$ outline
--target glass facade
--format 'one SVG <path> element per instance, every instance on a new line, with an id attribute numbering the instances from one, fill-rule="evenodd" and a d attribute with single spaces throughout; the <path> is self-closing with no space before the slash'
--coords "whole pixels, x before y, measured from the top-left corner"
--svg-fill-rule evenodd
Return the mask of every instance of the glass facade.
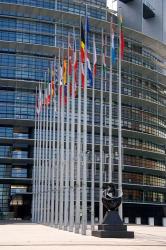
<path id="1" fill-rule="evenodd" d="M 34 119 L 35 115 L 35 87 L 45 79 L 45 74 L 49 69 L 54 58 L 54 47 L 67 48 L 68 34 L 75 28 L 78 51 L 80 44 L 80 29 L 79 25 L 80 19 L 79 15 L 85 15 L 85 5 L 77 3 L 77 1 L 63 0 L 38 1 L 26 0 L 2 0 L 0 6 L 0 136 L 1 140 L 0 147 L 0 218 L 17 217 L 26 218 L 31 216 L 31 206 L 33 151 Z M 122 123 L 123 145 L 123 174 L 124 216 L 128 215 L 126 211 L 127 205 L 131 210 L 139 203 L 144 208 L 150 204 L 163 211 L 166 203 L 166 180 L 165 176 L 166 166 L 165 151 L 166 127 L 166 115 L 165 111 L 166 99 L 165 71 L 161 66 L 164 60 L 158 51 L 154 49 L 155 45 L 150 48 L 137 35 L 137 39 L 125 32 L 125 52 L 122 64 Z M 100 126 L 101 101 L 98 93 L 103 92 L 103 126 L 104 130 L 103 141 L 103 177 L 104 183 L 108 183 L 108 169 L 109 123 L 108 115 L 109 111 L 109 69 L 106 75 L 103 86 L 101 91 L 101 66 L 97 64 L 97 78 L 94 84 L 95 92 L 95 111 L 94 122 L 96 128 Z M 90 52 L 93 52 L 93 33 L 96 34 L 97 55 L 101 53 L 101 28 L 96 23 L 108 18 L 105 9 L 107 1 L 99 0 L 86 0 L 90 5 L 88 9 L 88 15 L 93 18 L 89 41 Z M 112 77 L 113 101 L 113 160 L 113 180 L 116 184 L 118 180 L 118 140 L 117 136 L 118 120 L 118 105 L 117 101 L 118 87 L 118 68 L 116 63 L 113 67 Z M 88 89 L 88 96 L 87 107 L 89 128 L 87 136 L 89 154 L 87 176 L 89 184 L 91 179 L 92 115 L 92 98 L 90 86 Z M 99 182 L 100 160 L 100 152 L 96 150 L 95 155 L 95 182 Z M 108 29 L 104 28 L 106 38 L 107 56 L 110 52 L 110 36 Z M 95 137 L 96 148 L 101 143 L 100 134 L 96 132 Z M 115 49 L 118 54 L 118 28 L 116 28 L 115 41 Z M 89 186 L 87 192 L 88 202 L 92 199 Z M 98 207 L 99 196 L 96 188 L 95 201 Z M 26 215 L 21 211 L 20 207 L 28 211 Z M 78 104 L 77 98 L 75 104 L 77 109 Z M 144 215 L 141 209 L 140 217 Z M 97 207 L 95 216 L 98 217 Z M 161 216 L 166 216 L 161 211 Z"/>

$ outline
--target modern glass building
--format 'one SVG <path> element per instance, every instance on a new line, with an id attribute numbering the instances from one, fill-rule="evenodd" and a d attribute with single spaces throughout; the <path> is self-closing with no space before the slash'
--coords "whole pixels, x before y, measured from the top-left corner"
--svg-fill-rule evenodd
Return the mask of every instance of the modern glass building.
<path id="1" fill-rule="evenodd" d="M 165 14 L 164 14 L 166 10 L 166 2 L 163 0 L 157 0 L 159 1 L 151 0 L 117 0 L 118 8 L 121 8 L 122 15 L 125 16 L 125 26 L 133 29 L 143 33 L 147 35 L 164 43 L 166 43 L 166 23 Z"/>
<path id="2" fill-rule="evenodd" d="M 0 56 L 0 149 L 0 218 L 10 218 L 14 217 L 25 218 L 31 218 L 32 180 L 34 126 L 35 110 L 35 97 L 36 87 L 45 77 L 45 73 L 49 69 L 54 58 L 58 56 L 58 48 L 67 48 L 68 33 L 73 31 L 73 25 L 76 31 L 77 47 L 79 51 L 80 37 L 80 16 L 85 16 L 85 5 L 73 0 L 36 1 L 26 0 L 0 1 L 0 47 L 1 51 Z M 124 32 L 125 36 L 125 52 L 122 64 L 122 125 L 123 147 L 123 217 L 129 217 L 129 222 L 135 222 L 135 217 L 142 217 L 142 223 L 148 223 L 148 217 L 154 217 L 157 225 L 162 225 L 162 218 L 166 216 L 166 178 L 165 174 L 166 168 L 165 148 L 166 134 L 166 101 L 165 66 L 166 46 L 160 42 L 134 30 L 125 28 Z M 103 184 L 108 183 L 109 155 L 109 121 L 108 117 L 109 109 L 109 72 L 107 73 L 102 90 L 100 81 L 101 69 L 99 64 L 97 68 L 98 76 L 94 84 L 95 92 L 95 181 L 96 185 L 95 208 L 95 217 L 99 218 L 99 176 L 101 157 L 100 151 L 101 101 L 100 96 L 103 95 L 103 114 L 102 155 Z M 101 28 L 103 27 L 104 33 L 107 38 L 107 59 L 109 63 L 110 39 L 110 14 L 106 12 L 106 1 L 100 0 L 88 0 L 88 14 L 90 18 L 90 52 L 92 52 L 92 36 L 95 32 L 96 38 L 97 55 L 101 54 Z M 118 183 L 118 102 L 117 98 L 118 90 L 118 59 L 113 68 L 112 76 L 113 102 L 112 106 L 113 114 L 113 182 Z M 87 111 L 88 115 L 87 145 L 88 153 L 87 173 L 88 183 L 87 194 L 88 210 L 90 210 L 91 165 L 92 135 L 92 89 L 88 87 Z M 115 34 L 116 50 L 118 55 L 118 27 Z M 100 6 L 100 9 L 94 5 Z M 116 22 L 116 16 L 113 21 Z"/>

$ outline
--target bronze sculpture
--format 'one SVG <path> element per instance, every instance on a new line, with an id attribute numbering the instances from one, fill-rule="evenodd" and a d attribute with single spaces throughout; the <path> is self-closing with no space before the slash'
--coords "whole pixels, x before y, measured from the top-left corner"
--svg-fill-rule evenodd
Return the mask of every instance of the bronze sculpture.
<path id="1" fill-rule="evenodd" d="M 120 196 L 116 196 L 117 190 L 116 192 L 115 186 L 113 183 L 109 183 L 107 188 L 103 191 L 103 195 L 102 200 L 104 206 L 107 210 L 104 217 L 102 224 L 98 225 L 98 231 L 92 231 L 92 235 L 96 237 L 107 238 L 134 238 L 134 232 L 130 231 L 127 231 L 127 225 L 124 225 L 123 222 L 118 213 L 118 208 L 120 205 L 122 201 L 122 193 Z"/>
<path id="2" fill-rule="evenodd" d="M 103 193 L 102 201 L 105 208 L 109 211 L 115 211 L 120 205 L 122 201 L 122 195 L 118 197 L 114 196 L 116 195 L 116 191 L 115 186 L 113 183 L 109 183 L 107 189 L 104 190 Z"/>

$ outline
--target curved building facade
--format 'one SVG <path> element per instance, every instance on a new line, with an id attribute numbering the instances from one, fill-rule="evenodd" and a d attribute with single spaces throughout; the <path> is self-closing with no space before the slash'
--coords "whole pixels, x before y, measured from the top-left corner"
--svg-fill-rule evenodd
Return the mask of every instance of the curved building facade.
<path id="1" fill-rule="evenodd" d="M 67 48 L 68 33 L 73 31 L 73 25 L 76 31 L 77 47 L 79 51 L 80 37 L 80 17 L 85 16 L 85 5 L 75 1 L 63 0 L 37 1 L 25 0 L 13 1 L 0 1 L 0 127 L 0 212 L 1 218 L 10 218 L 14 217 L 25 218 L 31 218 L 32 181 L 33 149 L 35 106 L 35 97 L 36 87 L 40 82 L 45 80 L 45 74 L 51 66 L 52 61 L 58 56 L 58 48 Z M 142 223 L 148 224 L 148 217 L 154 217 L 157 225 L 162 225 L 162 218 L 166 216 L 166 178 L 165 174 L 166 168 L 165 146 L 166 138 L 166 85 L 165 52 L 166 46 L 161 43 L 133 30 L 124 29 L 125 39 L 125 51 L 122 63 L 122 121 L 123 155 L 123 216 L 128 217 L 130 222 L 135 222 L 135 217 L 142 217 Z M 95 217 L 99 217 L 99 177 L 101 157 L 100 150 L 101 103 L 100 98 L 102 91 L 103 97 L 103 111 L 102 158 L 103 186 L 108 182 L 109 127 L 108 111 L 109 107 L 109 69 L 101 90 L 101 66 L 97 65 L 97 78 L 94 84 L 95 92 L 95 201 Z M 93 49 L 92 38 L 94 32 L 96 36 L 97 55 L 101 55 L 101 30 L 102 26 L 107 40 L 107 59 L 109 63 L 110 39 L 110 16 L 105 12 L 106 2 L 101 0 L 89 1 L 88 14 L 90 18 L 91 29 L 90 34 L 90 53 Z M 112 70 L 113 102 L 112 106 L 113 116 L 113 140 L 113 182 L 118 183 L 118 70 L 118 58 Z M 88 156 L 87 173 L 88 183 L 87 187 L 88 215 L 91 207 L 91 168 L 92 162 L 91 158 L 92 142 L 92 91 L 88 87 L 87 114 L 88 112 L 87 140 Z M 115 35 L 116 54 L 118 54 L 118 26 Z M 99 5 L 100 9 L 91 5 Z"/>

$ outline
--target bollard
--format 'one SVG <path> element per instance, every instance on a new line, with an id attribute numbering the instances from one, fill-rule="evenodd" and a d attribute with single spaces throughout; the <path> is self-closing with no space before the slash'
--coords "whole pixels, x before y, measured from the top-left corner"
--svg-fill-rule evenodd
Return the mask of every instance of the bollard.
<path id="1" fill-rule="evenodd" d="M 129 224 L 129 217 L 124 217 L 124 222 L 125 224 Z"/>
<path id="2" fill-rule="evenodd" d="M 141 218 L 140 217 L 136 217 L 136 224 L 139 225 L 141 224 Z"/>
<path id="3" fill-rule="evenodd" d="M 162 224 L 165 228 L 166 226 L 166 217 L 163 217 L 162 220 Z"/>
<path id="4" fill-rule="evenodd" d="M 154 217 L 149 217 L 148 220 L 148 225 L 154 226 Z"/>
<path id="5" fill-rule="evenodd" d="M 95 223 L 98 223 L 98 217 L 95 217 Z"/>

